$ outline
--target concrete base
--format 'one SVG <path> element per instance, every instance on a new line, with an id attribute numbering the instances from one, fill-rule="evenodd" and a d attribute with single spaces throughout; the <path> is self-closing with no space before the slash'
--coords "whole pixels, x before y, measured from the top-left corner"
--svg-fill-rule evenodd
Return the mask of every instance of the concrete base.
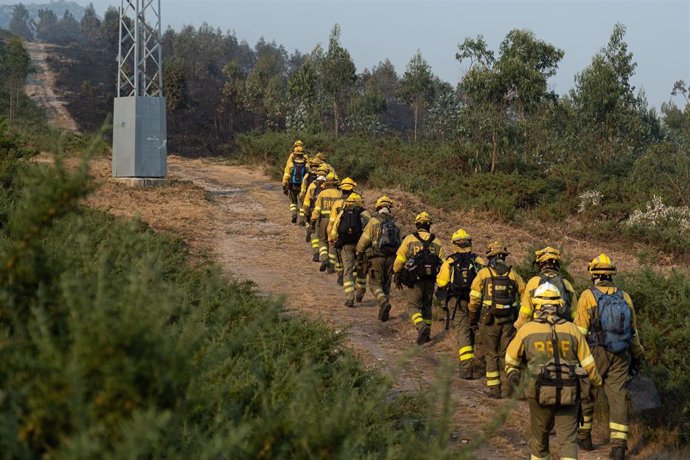
<path id="1" fill-rule="evenodd" d="M 121 178 L 112 178 L 118 183 L 123 184 L 129 187 L 134 188 L 148 188 L 166 186 L 171 182 L 167 179 L 163 178 L 144 178 L 126 177 Z"/>

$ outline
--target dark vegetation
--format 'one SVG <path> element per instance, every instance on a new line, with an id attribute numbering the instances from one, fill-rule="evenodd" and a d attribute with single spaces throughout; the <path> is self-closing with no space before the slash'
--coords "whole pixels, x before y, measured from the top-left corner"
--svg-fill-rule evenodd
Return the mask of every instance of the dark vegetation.
<path id="1" fill-rule="evenodd" d="M 621 24 L 614 26 L 609 42 L 576 77 L 572 91 L 561 97 L 548 90 L 548 79 L 556 73 L 564 52 L 524 30 L 510 30 L 498 51 L 490 50 L 481 36 L 463 40 L 455 57 L 469 68 L 455 88 L 434 76 L 420 52 L 415 54 L 401 76 L 387 60 L 358 74 L 347 51 L 340 43 L 340 28 L 334 27 L 326 48 L 318 44 L 310 53 L 288 52 L 280 45 L 262 40 L 252 47 L 233 35 L 208 27 L 167 30 L 163 36 L 170 150 L 186 155 L 213 154 L 267 160 L 279 166 L 294 137 L 304 138 L 311 149 L 330 152 L 339 171 L 382 187 L 395 186 L 423 195 L 430 203 L 442 207 L 487 210 L 509 221 L 540 220 L 550 225 L 565 225 L 570 233 L 627 243 L 641 242 L 686 261 L 690 255 L 690 153 L 690 110 L 669 100 L 660 116 L 630 84 L 636 65 L 624 39 L 625 29 Z M 72 114 L 84 130 L 95 130 L 111 111 L 116 75 L 117 11 L 110 9 L 102 20 L 83 16 L 79 46 L 60 48 L 53 62 Z M 669 91 L 684 103 L 688 103 L 686 83 L 680 81 Z"/>

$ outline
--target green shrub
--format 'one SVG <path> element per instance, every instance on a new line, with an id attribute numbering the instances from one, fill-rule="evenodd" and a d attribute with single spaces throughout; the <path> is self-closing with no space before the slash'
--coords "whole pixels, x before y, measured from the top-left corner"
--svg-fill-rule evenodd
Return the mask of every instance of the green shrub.
<path id="1" fill-rule="evenodd" d="M 645 350 L 647 369 L 653 377 L 661 393 L 664 406 L 664 414 L 663 421 L 669 429 L 684 426 L 690 417 L 690 374 L 687 370 L 690 366 L 690 355 L 687 351 L 687 345 L 690 341 L 690 323 L 688 313 L 690 302 L 690 270 L 675 270 L 666 276 L 650 269 L 644 269 L 639 271 L 621 275 L 617 281 L 621 288 L 630 294 L 636 308 L 638 331 Z M 690 438 L 690 433 L 686 430 L 682 435 L 687 443 Z"/>
<path id="2" fill-rule="evenodd" d="M 446 457 L 450 455 L 448 423 L 432 415 L 437 408 L 409 395 L 391 398 L 391 380 L 364 368 L 343 345 L 343 337 L 320 324 L 289 315 L 280 304 L 257 298 L 251 285 L 228 283 L 213 262 L 189 266 L 184 244 L 177 237 L 155 233 L 139 221 L 124 222 L 106 214 L 81 208 L 77 202 L 89 190 L 86 163 L 72 173 L 58 160 L 56 167 L 26 164 L 10 190 L 8 226 L 0 230 L 0 394 L 0 451 L 9 458 L 260 458 L 393 458 Z"/>

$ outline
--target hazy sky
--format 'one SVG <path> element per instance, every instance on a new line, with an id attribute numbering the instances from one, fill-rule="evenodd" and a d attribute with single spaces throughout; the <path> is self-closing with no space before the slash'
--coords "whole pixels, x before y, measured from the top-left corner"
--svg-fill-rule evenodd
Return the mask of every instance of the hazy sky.
<path id="1" fill-rule="evenodd" d="M 530 29 L 540 38 L 566 51 L 558 72 L 550 83 L 560 95 L 572 88 L 574 75 L 589 64 L 593 55 L 606 44 L 615 23 L 620 22 L 627 27 L 626 41 L 638 65 L 633 83 L 644 90 L 651 105 L 658 106 L 669 99 L 673 82 L 679 79 L 690 80 L 690 0 L 625 1 L 621 0 L 595 1 L 569 0 L 458 1 L 328 0 L 296 1 L 283 0 L 265 1 L 214 0 L 161 0 L 164 25 L 176 28 L 186 24 L 198 26 L 204 22 L 224 30 L 234 31 L 240 40 L 244 39 L 253 45 L 261 36 L 284 45 L 289 52 L 296 49 L 306 53 L 319 42 L 327 46 L 328 33 L 336 22 L 342 27 L 342 44 L 349 50 L 359 71 L 373 66 L 388 56 L 400 75 L 418 47 L 437 75 L 455 85 L 464 69 L 455 59 L 456 46 L 468 36 L 483 35 L 492 49 L 496 50 L 508 31 L 515 28 Z M 109 5 L 120 3 L 112 0 L 94 0 L 99 14 Z"/>

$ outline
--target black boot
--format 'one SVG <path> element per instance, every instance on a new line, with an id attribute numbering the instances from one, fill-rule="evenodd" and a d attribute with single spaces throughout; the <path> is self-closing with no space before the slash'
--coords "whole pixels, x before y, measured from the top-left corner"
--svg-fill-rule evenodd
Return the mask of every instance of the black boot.
<path id="1" fill-rule="evenodd" d="M 390 303 L 387 301 L 380 305 L 379 310 L 378 318 L 381 322 L 385 322 L 389 319 L 389 315 L 391 307 Z"/>
<path id="2" fill-rule="evenodd" d="M 333 265 L 329 263 L 328 262 L 327 270 L 326 268 L 326 273 L 331 274 L 335 273 L 335 269 Z"/>
<path id="3" fill-rule="evenodd" d="M 343 281 L 344 283 L 343 277 L 344 279 L 344 274 L 341 270 L 341 272 L 338 272 L 337 284 L 340 286 L 343 286 Z"/>
<path id="4" fill-rule="evenodd" d="M 330 265 L 327 259 L 326 261 L 321 262 L 319 269 L 320 272 L 324 272 L 328 269 Z"/>
<path id="5" fill-rule="evenodd" d="M 297 220 L 297 215 L 292 215 L 291 219 L 291 223 L 294 224 L 296 224 Z"/>
<path id="6" fill-rule="evenodd" d="M 352 299 L 347 299 L 344 304 L 346 307 L 353 308 L 354 306 L 354 300 Z"/>
<path id="7" fill-rule="evenodd" d="M 320 260 L 319 254 L 318 253 L 314 253 L 313 256 L 312 261 L 315 262 L 319 262 Z"/>
<path id="8" fill-rule="evenodd" d="M 459 369 L 459 377 L 462 379 L 468 380 L 472 380 L 473 378 L 473 368 L 470 366 L 463 366 L 461 365 Z"/>
<path id="9" fill-rule="evenodd" d="M 502 398 L 501 387 L 500 385 L 495 385 L 488 387 L 488 391 L 487 395 L 489 398 L 496 399 L 500 399 Z"/>
<path id="10" fill-rule="evenodd" d="M 422 345 L 429 342 L 430 340 L 430 331 L 428 328 L 424 328 L 426 329 L 421 330 L 418 335 L 417 342 L 416 340 L 417 345 Z"/>
<path id="11" fill-rule="evenodd" d="M 617 445 L 613 447 L 612 448 L 610 454 L 610 458 L 614 460 L 624 460 L 626 457 L 626 446 L 621 445 Z"/>
<path id="12" fill-rule="evenodd" d="M 582 437 L 578 437 L 578 447 L 583 450 L 586 451 L 590 451 L 594 450 L 594 447 L 592 442 L 591 433 L 586 434 L 588 435 Z"/>

